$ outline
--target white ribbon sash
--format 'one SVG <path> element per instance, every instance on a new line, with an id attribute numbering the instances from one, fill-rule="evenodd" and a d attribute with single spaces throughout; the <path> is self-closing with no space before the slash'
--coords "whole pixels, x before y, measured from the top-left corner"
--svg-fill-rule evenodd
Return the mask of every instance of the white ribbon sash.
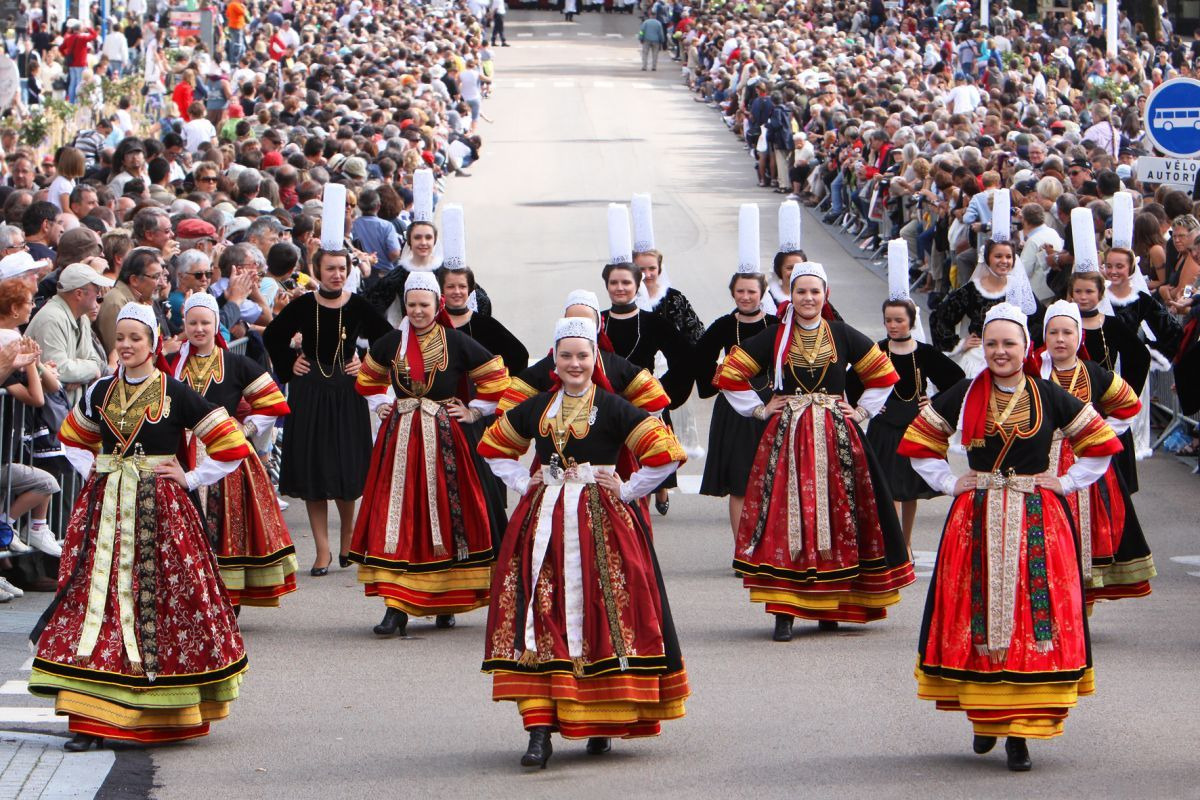
<path id="1" fill-rule="evenodd" d="M 803 552 L 803 541 L 799 502 L 799 465 L 795 453 L 795 441 L 799 424 L 798 419 L 805 409 L 814 407 L 809 415 L 813 441 L 814 482 L 817 547 L 823 557 L 829 557 L 832 551 L 831 532 L 829 515 L 828 476 L 829 465 L 826 438 L 826 417 L 824 411 L 839 413 L 838 404 L 840 397 L 822 393 L 813 393 L 787 396 L 787 402 L 793 413 L 793 419 L 788 432 L 788 537 L 791 556 L 794 560 Z"/>
<path id="2" fill-rule="evenodd" d="M 1079 534 L 1081 557 L 1081 566 L 1085 582 L 1090 582 L 1092 578 L 1093 566 L 1092 517 L 1090 499 L 1090 487 L 1074 492 L 1077 501 Z M 1059 477 L 1059 468 L 1064 440 L 1062 430 L 1056 430 L 1053 438 L 1048 470 L 1046 474 L 1055 477 Z"/>
<path id="3" fill-rule="evenodd" d="M 128 660 L 132 664 L 141 664 L 141 659 L 134 622 L 134 600 L 132 587 L 135 544 L 136 503 L 138 483 L 141 476 L 152 474 L 155 466 L 171 461 L 173 456 L 125 456 L 106 454 L 97 457 L 95 467 L 97 475 L 108 475 L 101 510 L 100 524 L 95 545 L 86 608 L 76 655 L 85 658 L 90 657 L 98 640 L 104 617 L 113 564 L 114 548 L 119 531 L 120 551 L 117 566 L 117 584 L 119 623 Z"/>
<path id="4" fill-rule="evenodd" d="M 976 475 L 976 489 L 987 491 L 985 528 L 987 575 L 987 651 L 997 657 L 1008 649 L 1013 634 L 1020 554 L 1020 544 L 1024 515 L 1025 495 L 1036 491 L 1035 476 L 1021 475 L 1010 475 L 994 472 Z"/>
<path id="5" fill-rule="evenodd" d="M 407 481 L 408 458 L 412 424 L 411 415 L 420 412 L 423 457 L 425 470 L 425 486 L 429 519 L 435 554 L 441 556 L 448 552 L 438 510 L 436 459 L 437 455 L 436 416 L 441 407 L 440 403 L 424 398 L 406 398 L 395 401 L 393 413 L 397 415 L 397 438 L 394 455 L 389 497 L 385 542 L 385 553 L 394 555 L 399 547 L 401 514 Z"/>

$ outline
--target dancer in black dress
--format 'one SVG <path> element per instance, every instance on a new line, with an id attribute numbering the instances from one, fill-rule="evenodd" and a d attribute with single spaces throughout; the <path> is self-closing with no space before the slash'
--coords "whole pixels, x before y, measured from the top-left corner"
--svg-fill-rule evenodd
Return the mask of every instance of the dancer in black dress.
<path id="1" fill-rule="evenodd" d="M 661 352 L 667 361 L 667 370 L 660 380 L 670 399 L 669 409 L 678 408 L 690 396 L 693 377 L 688 361 L 691 351 L 686 339 L 664 318 L 639 309 L 636 302 L 636 295 L 641 283 L 641 269 L 632 263 L 632 252 L 627 209 L 617 204 L 610 204 L 609 211 L 610 260 L 602 272 L 612 305 L 609 310 L 602 312 L 602 330 L 611 344 L 615 353 L 636 365 L 653 372 L 656 354 Z M 669 507 L 666 491 L 677 486 L 676 476 L 670 475 L 656 491 L 655 504 L 660 514 L 666 514 Z M 663 410 L 663 422 L 670 425 L 669 411 Z"/>
<path id="2" fill-rule="evenodd" d="M 1147 380 L 1151 361 L 1149 350 L 1136 333 L 1117 318 L 1111 304 L 1107 301 L 1105 280 L 1099 270 L 1099 260 L 1090 211 L 1085 218 L 1072 212 L 1072 229 L 1075 251 L 1075 262 L 1072 274 L 1068 279 L 1067 298 L 1079 307 L 1083 325 L 1083 357 L 1121 376 L 1140 397 Z M 1119 437 L 1124 448 L 1111 459 L 1132 495 L 1138 491 L 1135 442 L 1131 431 L 1127 429 Z"/>
<path id="3" fill-rule="evenodd" d="M 929 383 L 940 393 L 965 378 L 963 370 L 940 350 L 921 340 L 923 333 L 919 325 L 918 309 L 909 296 L 908 252 L 906 240 L 900 239 L 889 242 L 889 295 L 882 308 L 887 338 L 877 344 L 889 358 L 900 379 L 891 389 L 884 406 L 870 422 L 865 436 L 875 454 L 899 511 L 906 544 L 911 552 L 911 539 L 917 508 L 917 501 L 937 496 L 940 492 L 933 489 L 914 471 L 910 459 L 897 453 L 906 430 L 930 401 Z M 852 404 L 857 404 L 862 388 L 857 376 L 853 374 L 848 378 L 847 396 Z"/>
<path id="4" fill-rule="evenodd" d="M 704 326 L 688 300 L 679 289 L 672 286 L 663 264 L 664 257 L 662 252 L 656 248 L 653 227 L 651 198 L 649 194 L 634 194 L 631 203 L 633 222 L 633 263 L 642 270 L 642 282 L 638 290 L 636 302 L 639 308 L 664 318 L 686 339 L 689 345 L 694 346 L 704 332 Z"/>
<path id="5" fill-rule="evenodd" d="M 262 335 L 280 383 L 290 384 L 289 403 L 292 413 L 286 418 L 280 468 L 279 493 L 304 499 L 318 554 L 310 573 L 316 577 L 326 575 L 332 557 L 328 537 L 328 500 L 336 502 L 341 523 L 339 565 L 349 567 L 348 552 L 353 531 L 355 502 L 362 494 L 371 454 L 371 424 L 366 400 L 355 392 L 355 379 L 361 365 L 356 343 L 359 339 L 372 342 L 392 329 L 363 297 L 342 291 L 350 268 L 347 251 L 321 249 L 314 255 L 313 268 L 321 289 L 291 301 L 269 324 Z M 298 333 L 300 338 L 298 347 L 292 346 Z"/>
<path id="6" fill-rule="evenodd" d="M 767 424 L 762 420 L 737 413 L 713 384 L 716 368 L 726 355 L 745 340 L 780 322 L 778 318 L 762 311 L 767 279 L 760 271 L 759 250 L 759 218 L 757 204 L 742 204 L 739 213 L 739 264 L 728 286 L 736 307 L 734 311 L 715 320 L 694 348 L 697 392 L 702 399 L 716 394 L 709 431 L 708 450 L 699 494 L 720 497 L 729 496 L 730 524 L 735 537 L 743 506 L 747 483 L 759 442 Z M 772 374 L 769 369 L 750 386 L 765 404 L 770 399 Z"/>

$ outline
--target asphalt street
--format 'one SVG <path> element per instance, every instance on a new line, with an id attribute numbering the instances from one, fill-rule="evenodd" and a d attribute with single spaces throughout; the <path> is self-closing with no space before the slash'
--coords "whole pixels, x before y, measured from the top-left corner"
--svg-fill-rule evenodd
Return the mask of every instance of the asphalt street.
<path id="1" fill-rule="evenodd" d="M 678 493 L 666 518 L 655 517 L 655 539 L 694 693 L 685 719 L 665 724 L 661 738 L 615 743 L 611 755 L 589 758 L 580 743 L 557 740 L 548 770 L 529 773 L 517 764 L 527 742 L 514 704 L 490 702 L 490 678 L 480 673 L 485 611 L 460 616 L 456 630 L 437 631 L 430 620 L 413 620 L 406 639 L 377 640 L 370 630 L 383 614 L 382 601 L 365 598 L 351 568 L 310 579 L 313 546 L 299 501 L 286 514 L 301 557 L 300 589 L 277 610 L 247 608 L 240 618 L 252 665 L 231 716 L 203 740 L 152 750 L 154 797 L 173 800 L 225 797 L 689 798 L 704 797 L 1200 797 L 1196 753 L 1200 724 L 1199 679 L 1200 547 L 1194 499 L 1199 480 L 1183 462 L 1161 454 L 1142 464 L 1137 508 L 1160 570 L 1150 598 L 1101 605 L 1091 619 L 1098 691 L 1070 713 L 1064 738 L 1032 743 L 1033 773 L 1008 773 L 1001 748 L 984 758 L 970 753 L 970 726 L 963 715 L 940 712 L 916 697 L 913 672 L 918 625 L 947 500 L 923 502 L 914 539 L 921 576 L 884 622 L 824 635 L 802 622 L 792 643 L 771 642 L 771 618 L 751 603 L 730 569 L 731 543 L 725 500 Z M 706 323 L 732 308 L 725 285 L 736 266 L 737 204 L 756 201 L 762 206 L 764 266 L 774 248 L 778 196 L 756 189 L 750 158 L 713 109 L 691 100 L 676 64 L 663 55 L 657 72 L 641 72 L 635 18 L 586 14 L 568 26 L 558 14 L 511 12 L 508 18 L 509 49 L 497 49 L 497 88 L 484 107 L 485 156 L 465 179 L 454 179 L 446 200 L 465 204 L 469 262 L 493 299 L 496 316 L 536 353 L 547 346 L 565 294 L 576 287 L 603 292 L 599 271 L 606 258 L 605 206 L 642 191 L 654 194 L 656 235 L 673 285 L 684 291 Z M 824 263 L 831 277 L 831 298 L 849 321 L 877 339 L 883 335 L 879 309 L 887 285 L 806 212 L 804 244 L 810 258 Z M 22 681 L 19 636 L 6 635 L 0 677 Z M 6 705 L 46 706 L 42 700 L 0 694 L 0 729 Z M 712 405 L 692 400 L 703 437 Z M 34 731 L 63 731 L 63 724 L 33 721 Z M 697 477 L 703 466 L 696 460 L 681 473 Z"/>

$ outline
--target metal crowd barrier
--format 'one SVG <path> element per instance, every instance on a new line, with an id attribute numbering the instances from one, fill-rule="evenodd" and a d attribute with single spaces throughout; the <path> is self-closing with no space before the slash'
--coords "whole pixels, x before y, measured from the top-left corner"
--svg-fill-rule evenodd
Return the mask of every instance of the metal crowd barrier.
<path id="1" fill-rule="evenodd" d="M 227 345 L 229 352 L 239 355 L 245 356 L 248 342 L 248 337 L 242 337 L 231 342 Z"/>
<path id="2" fill-rule="evenodd" d="M 1162 371 L 1152 370 L 1149 377 L 1150 397 L 1151 405 L 1170 416 L 1161 433 L 1153 443 L 1152 448 L 1157 450 L 1168 437 L 1182 426 L 1189 425 L 1194 428 L 1200 424 L 1200 420 L 1186 416 L 1182 413 L 1174 383 L 1174 371 Z"/>
<path id="3" fill-rule="evenodd" d="M 32 443 L 35 431 L 29 426 L 27 417 L 28 409 L 7 391 L 0 389 L 0 432 L 5 431 L 11 426 L 11 438 L 8 443 L 9 463 L 39 468 L 49 473 L 59 482 L 60 491 L 51 497 L 46 523 L 60 541 L 64 537 L 74 503 L 82 487 L 83 479 L 70 466 L 64 457 L 49 459 L 34 459 Z M 19 536 L 23 528 L 27 532 L 33 512 L 28 512 L 19 519 L 11 521 L 15 536 Z M 13 500 L 11 475 L 4 488 L 3 508 L 6 512 Z"/>

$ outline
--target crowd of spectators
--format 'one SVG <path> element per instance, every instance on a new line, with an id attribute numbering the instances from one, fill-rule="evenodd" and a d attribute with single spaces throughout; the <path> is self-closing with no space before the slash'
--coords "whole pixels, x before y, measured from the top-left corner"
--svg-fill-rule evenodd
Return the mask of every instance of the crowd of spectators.
<path id="1" fill-rule="evenodd" d="M 367 289 L 402 261 L 411 211 L 413 172 L 432 169 L 438 194 L 480 156 L 484 141 L 478 130 L 493 68 L 488 36 L 502 26 L 503 2 L 406 4 L 229 0 L 217 13 L 216 40 L 211 48 L 171 27 L 171 9 L 159 5 L 159 14 L 132 0 L 103 37 L 99 20 L 44 23 L 40 13 L 22 4 L 13 41 L 26 97 L 8 108 L 12 120 L 55 92 L 75 99 L 94 120 L 59 148 L 24 146 L 16 124 L 0 131 L 0 366 L 3 460 L 0 493 L 0 603 L 27 589 L 52 590 L 55 570 L 23 568 L 29 551 L 56 558 L 65 517 L 48 519 L 47 508 L 70 476 L 52 433 L 85 386 L 115 369 L 114 333 L 117 311 L 129 301 L 151 304 L 165 334 L 164 352 L 179 350 L 182 304 L 190 293 L 210 292 L 219 298 L 222 334 L 267 364 L 260 331 L 291 300 L 316 286 L 306 270 L 322 236 L 324 188 L 331 182 L 347 186 L 345 233 L 356 267 L 350 283 Z M 111 108 L 85 91 L 101 75 L 115 80 L 132 74 L 143 91 Z M 55 76 L 66 58 L 70 71 Z"/>
<path id="2" fill-rule="evenodd" d="M 702 14 L 685 8 L 671 35 L 680 42 L 684 77 L 699 101 L 712 106 L 744 145 L 760 186 L 812 206 L 825 224 L 852 235 L 861 250 L 881 256 L 890 238 L 907 239 L 915 297 L 925 293 L 931 309 L 951 290 L 971 280 L 981 244 L 992 231 L 991 201 L 997 188 L 1011 191 L 1011 237 L 1039 301 L 1061 297 L 1074 262 L 1070 212 L 1080 206 L 1092 211 L 1102 253 L 1111 243 L 1112 195 L 1121 190 L 1134 194 L 1134 254 L 1154 299 L 1183 324 L 1196 318 L 1192 300 L 1200 273 L 1200 208 L 1190 188 L 1139 181 L 1136 160 L 1155 153 L 1143 125 L 1144 106 L 1153 87 L 1173 77 L 1200 77 L 1200 31 L 1183 39 L 1163 8 L 1150 27 L 1130 19 L 1121 3 L 1114 55 L 1090 1 L 1039 18 L 1020 11 L 1013 2 L 992 2 L 989 24 L 981 23 L 977 5 L 948 1 L 893 4 L 840 1 L 833 3 L 788 2 L 781 5 L 707 4 Z"/>

